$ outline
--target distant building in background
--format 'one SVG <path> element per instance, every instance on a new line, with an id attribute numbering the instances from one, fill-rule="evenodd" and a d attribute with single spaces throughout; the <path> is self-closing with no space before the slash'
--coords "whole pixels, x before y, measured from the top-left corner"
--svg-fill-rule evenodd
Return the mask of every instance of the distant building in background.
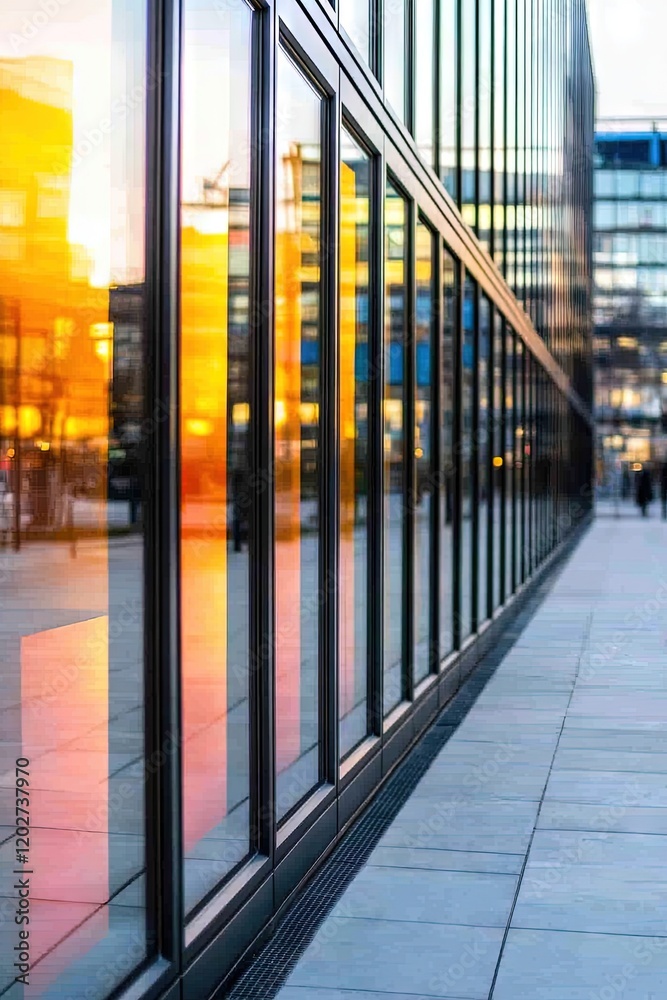
<path id="1" fill-rule="evenodd" d="M 594 298 L 595 404 L 599 443 L 600 485 L 607 488 L 625 471 L 638 464 L 658 461 L 667 455 L 667 120 L 616 119 L 599 122 L 595 145 Z"/>

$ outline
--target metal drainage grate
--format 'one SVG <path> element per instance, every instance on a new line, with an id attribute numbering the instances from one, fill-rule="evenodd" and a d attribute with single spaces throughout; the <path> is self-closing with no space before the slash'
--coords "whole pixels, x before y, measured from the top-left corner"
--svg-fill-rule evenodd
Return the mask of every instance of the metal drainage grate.
<path id="1" fill-rule="evenodd" d="M 325 919 L 363 866 L 378 843 L 450 737 L 463 720 L 479 695 L 523 630 L 555 580 L 556 574 L 549 574 L 549 578 L 540 584 L 513 621 L 501 635 L 497 646 L 486 654 L 454 697 L 415 745 L 288 910 L 270 939 L 250 960 L 232 985 L 228 985 L 215 995 L 217 1000 L 272 1000 L 281 989 Z"/>

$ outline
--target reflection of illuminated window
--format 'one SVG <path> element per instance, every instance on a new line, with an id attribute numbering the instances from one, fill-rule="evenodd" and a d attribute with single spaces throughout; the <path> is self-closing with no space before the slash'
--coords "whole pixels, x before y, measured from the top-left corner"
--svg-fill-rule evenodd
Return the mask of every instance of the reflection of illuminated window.
<path id="1" fill-rule="evenodd" d="M 25 192 L 0 189 L 0 227 L 20 227 L 25 225 L 26 196 Z"/>
<path id="2" fill-rule="evenodd" d="M 637 338 L 633 337 L 622 336 L 617 338 L 617 343 L 620 348 L 627 349 L 636 349 L 638 346 L 638 342 Z"/>
<path id="3" fill-rule="evenodd" d="M 26 248 L 25 237 L 20 233 L 0 233 L 0 259 L 17 261 L 25 258 Z"/>

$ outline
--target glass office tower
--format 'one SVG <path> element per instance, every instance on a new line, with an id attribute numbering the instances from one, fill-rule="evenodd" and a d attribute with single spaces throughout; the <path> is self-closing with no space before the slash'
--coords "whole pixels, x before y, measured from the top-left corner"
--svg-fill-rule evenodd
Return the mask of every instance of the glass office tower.
<path id="1" fill-rule="evenodd" d="M 24 997 L 11 957 L 16 938 L 13 867 L 31 865 L 30 996 L 75 1000 L 208 998 L 352 820 L 504 627 L 545 566 L 590 513 L 592 460 L 590 303 L 593 86 L 584 0 L 102 0 L 40 5 L 18 0 L 0 11 L 0 717 L 1 996 Z"/>
<path id="2" fill-rule="evenodd" d="M 630 492 L 632 467 L 667 459 L 667 121 L 618 119 L 599 122 L 595 148 L 594 271 L 594 352 L 596 368 L 595 402 L 601 493 Z"/>

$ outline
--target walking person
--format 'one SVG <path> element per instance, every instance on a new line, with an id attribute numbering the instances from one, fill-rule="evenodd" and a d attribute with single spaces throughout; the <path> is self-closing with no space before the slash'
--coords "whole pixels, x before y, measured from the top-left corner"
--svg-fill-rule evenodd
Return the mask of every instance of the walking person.
<path id="1" fill-rule="evenodd" d="M 651 473 L 647 467 L 643 467 L 637 474 L 636 487 L 636 500 L 637 504 L 640 508 L 642 516 L 644 517 L 648 516 L 648 512 L 649 506 L 653 499 L 653 490 Z"/>
<path id="2" fill-rule="evenodd" d="M 662 514 L 663 520 L 667 520 L 667 460 L 665 460 L 662 465 L 661 470 L 661 492 Z"/>

